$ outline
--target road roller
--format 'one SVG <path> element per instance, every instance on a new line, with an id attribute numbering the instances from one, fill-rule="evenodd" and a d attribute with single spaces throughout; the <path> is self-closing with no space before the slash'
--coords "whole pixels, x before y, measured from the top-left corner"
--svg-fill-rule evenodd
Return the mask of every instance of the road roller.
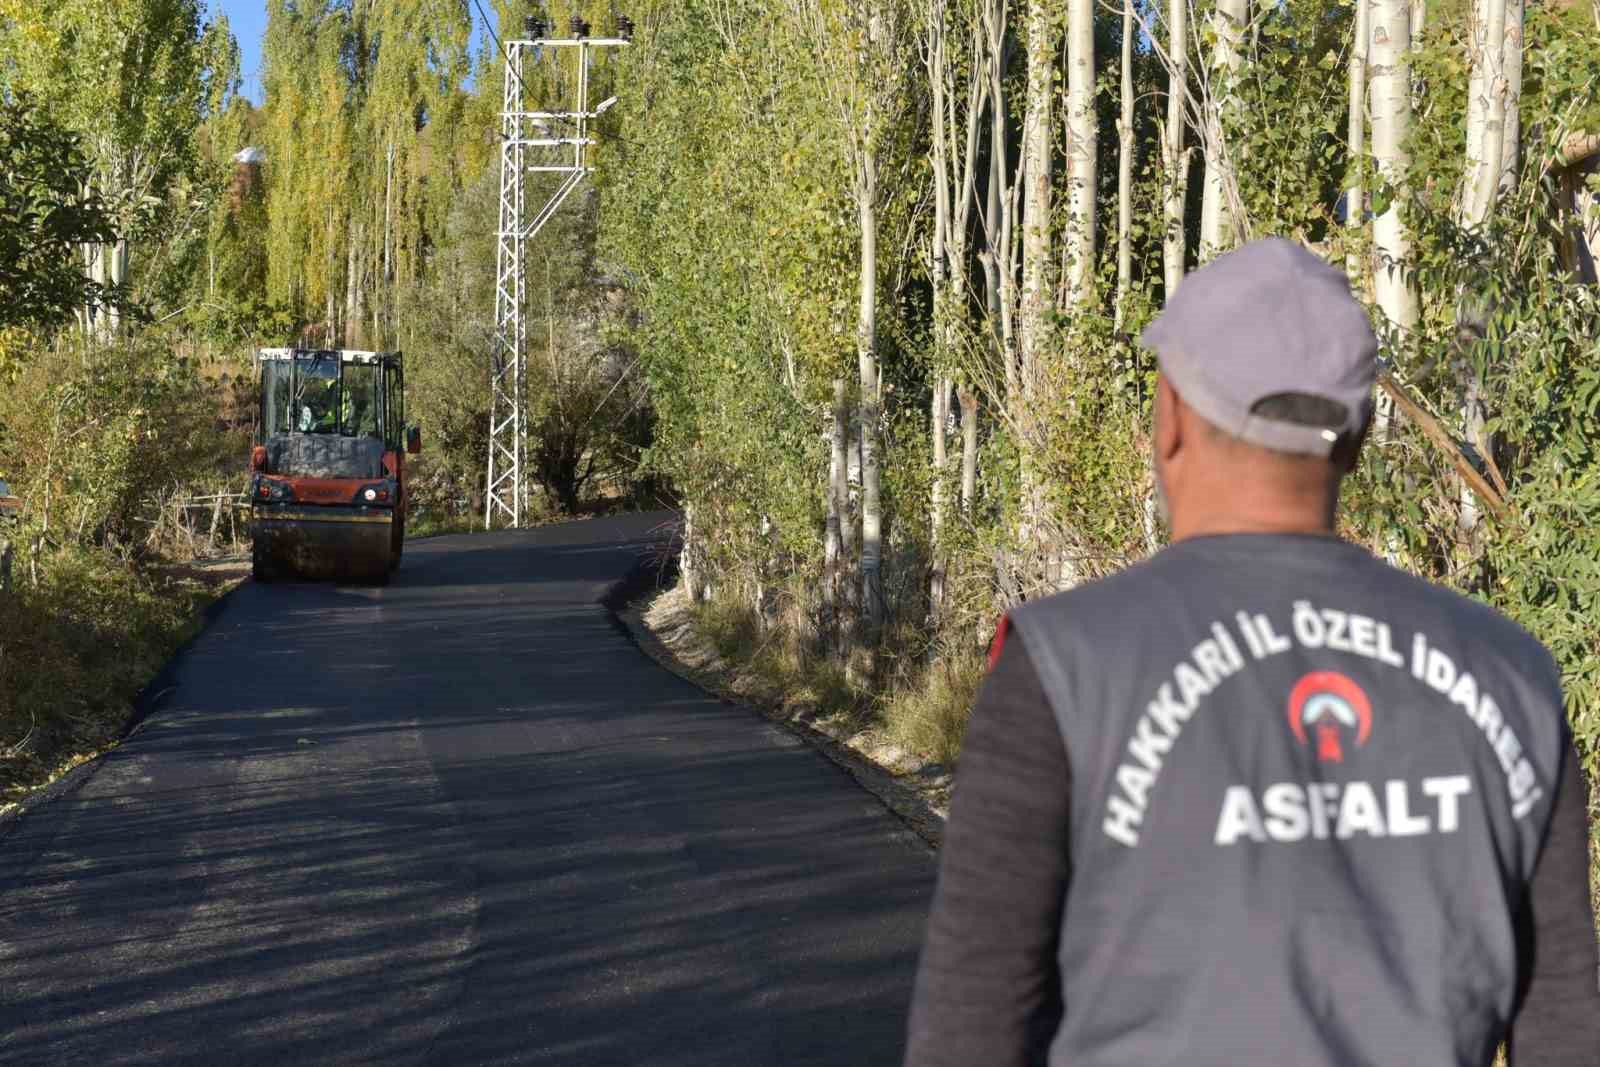
<path id="1" fill-rule="evenodd" d="M 421 451 L 421 430 L 405 423 L 402 354 L 351 350 L 277 348 L 258 351 L 260 394 L 259 434 L 251 452 L 252 551 L 253 575 L 259 581 L 299 578 L 384 584 L 399 565 L 403 549 L 406 508 L 406 456 Z"/>

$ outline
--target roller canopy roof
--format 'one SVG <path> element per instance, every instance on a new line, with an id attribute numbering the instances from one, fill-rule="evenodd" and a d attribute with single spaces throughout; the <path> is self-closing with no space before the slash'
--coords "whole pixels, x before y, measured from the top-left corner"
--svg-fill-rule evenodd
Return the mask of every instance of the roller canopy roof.
<path id="1" fill-rule="evenodd" d="M 258 360 L 263 361 L 288 361 L 298 358 L 323 357 L 337 357 L 344 363 L 370 364 L 381 362 L 400 362 L 403 356 L 398 352 L 378 352 L 361 350 L 305 349 L 281 348 L 265 348 L 258 351 Z"/>

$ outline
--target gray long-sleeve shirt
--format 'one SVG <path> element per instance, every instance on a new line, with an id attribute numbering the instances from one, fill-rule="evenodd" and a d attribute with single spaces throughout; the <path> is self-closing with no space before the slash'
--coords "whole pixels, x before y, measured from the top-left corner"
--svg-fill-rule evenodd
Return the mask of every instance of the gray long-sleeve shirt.
<path id="1" fill-rule="evenodd" d="M 1075 764 L 1108 757 L 1100 752 L 1080 753 L 1065 741 L 1058 717 L 1062 700 L 1052 700 L 1029 653 L 1043 631 L 1035 625 L 1034 641 L 1007 640 L 973 711 L 941 862 L 941 873 L 913 1006 L 906 1063 L 910 1066 L 1042 1064 L 1074 1005 L 1062 1005 L 1062 930 L 1072 929 L 1073 863 L 1084 858 L 1073 846 L 1075 832 L 1105 834 L 1101 812 L 1074 811 Z M 1505 920 L 1516 932 L 1512 1041 L 1514 1063 L 1563 1066 L 1600 1063 L 1600 995 L 1596 986 L 1596 951 L 1587 885 L 1585 795 L 1580 773 L 1568 747 L 1535 865 L 1524 887 L 1511 886 L 1506 898 L 1515 912 Z M 1234 848 L 1282 848 L 1248 817 L 1230 823 L 1226 806 L 1216 834 Z M 1129 974 L 1110 977 L 1132 1001 L 1149 994 L 1145 979 L 1161 962 L 1128 959 Z M 1224 1025 L 1273 1029 L 1272 1009 L 1244 996 Z M 1202 1034 L 1191 1030 L 1182 1037 L 1186 1063 L 1220 1062 Z M 1273 1062 L 1341 1063 L 1329 1048 L 1304 1047 L 1301 1057 Z M 1403 1041 L 1374 1062 L 1418 1062 Z M 1341 720 L 1313 714 L 1304 744 L 1307 752 L 1317 751 L 1317 724 Z M 1451 814 L 1468 833 L 1477 811 L 1469 803 Z M 1345 755 L 1354 759 L 1361 728 L 1344 729 Z M 1399 829 L 1417 829 L 1420 808 L 1401 815 Z M 1221 561 L 1215 545 L 1199 554 L 1210 570 Z M 1269 557 L 1284 545 L 1253 543 L 1251 551 Z M 1295 827 L 1281 818 L 1273 830 L 1282 841 Z M 1198 813 L 1209 839 L 1215 809 Z M 1147 1018 L 1159 1018 L 1162 1005 L 1143 1005 Z M 1379 715 L 1393 714 L 1392 699 L 1380 701 Z M 1321 1009 L 1333 1018 L 1341 1008 L 1332 1002 Z M 1330 965 L 1339 963 L 1341 946 L 1332 946 Z M 1107 927 L 1099 936 L 1116 940 L 1120 931 Z M 1216 931 L 1196 930 L 1194 940 L 1204 941 Z M 1175 959 L 1188 946 L 1172 945 Z M 1058 1056 L 1056 1064 L 1081 1062 Z"/>

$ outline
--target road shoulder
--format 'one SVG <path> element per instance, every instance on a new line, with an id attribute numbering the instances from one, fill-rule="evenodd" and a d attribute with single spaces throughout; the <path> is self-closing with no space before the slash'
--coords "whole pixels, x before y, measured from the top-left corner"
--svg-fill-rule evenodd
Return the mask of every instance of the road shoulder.
<path id="1" fill-rule="evenodd" d="M 903 752 L 862 731 L 852 732 L 811 713 L 809 708 L 789 706 L 779 697 L 740 686 L 735 672 L 694 628 L 681 584 L 662 590 L 654 579 L 642 583 L 635 574 L 618 585 L 603 601 L 640 650 L 663 667 L 728 704 L 746 707 L 804 741 L 842 769 L 933 849 L 939 846 L 948 809 L 950 778 L 948 772 L 909 760 Z"/>

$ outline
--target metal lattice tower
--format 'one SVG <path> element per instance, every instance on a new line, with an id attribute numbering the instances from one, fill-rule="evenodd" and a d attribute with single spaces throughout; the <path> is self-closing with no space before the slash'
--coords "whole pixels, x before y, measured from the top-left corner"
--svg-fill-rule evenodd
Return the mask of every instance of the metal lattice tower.
<path id="1" fill-rule="evenodd" d="M 587 157 L 595 142 L 591 125 L 617 98 L 610 98 L 591 110 L 589 102 L 590 70 L 593 49 L 629 45 L 628 39 L 580 37 L 565 39 L 538 38 L 506 41 L 498 236 L 495 340 L 491 364 L 491 402 L 485 528 L 493 528 L 497 514 L 508 527 L 522 527 L 527 493 L 525 463 L 527 431 L 524 380 L 526 352 L 526 255 L 528 244 L 593 169 Z M 575 104 L 570 111 L 529 111 L 523 74 L 526 56 L 538 62 L 546 49 L 575 49 Z M 531 219 L 527 214 L 527 174 L 561 175 L 558 185 Z"/>

